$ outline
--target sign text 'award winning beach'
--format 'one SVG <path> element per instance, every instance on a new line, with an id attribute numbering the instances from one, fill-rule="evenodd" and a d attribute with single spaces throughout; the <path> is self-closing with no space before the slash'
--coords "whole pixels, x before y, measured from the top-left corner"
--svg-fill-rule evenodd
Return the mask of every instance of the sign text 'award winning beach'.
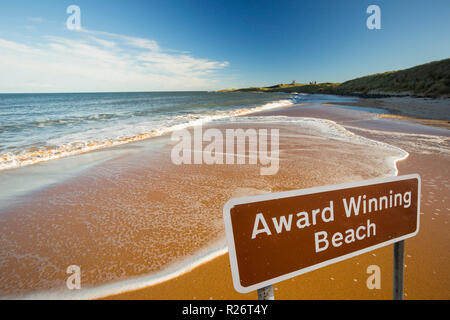
<path id="1" fill-rule="evenodd" d="M 234 285 L 236 290 L 243 293 L 249 292 L 328 265 L 416 235 L 419 229 L 420 199 L 420 175 L 402 176 L 285 192 L 234 199 L 227 202 L 223 210 Z"/>

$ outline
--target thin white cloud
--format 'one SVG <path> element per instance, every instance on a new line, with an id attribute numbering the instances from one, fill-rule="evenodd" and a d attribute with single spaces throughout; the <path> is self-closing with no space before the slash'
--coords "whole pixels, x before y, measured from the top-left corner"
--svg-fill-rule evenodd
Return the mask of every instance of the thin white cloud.
<path id="1" fill-rule="evenodd" d="M 79 30 L 75 32 L 77 32 L 89 34 L 94 36 L 101 37 L 101 36 L 110 38 L 118 40 L 126 43 L 136 48 L 147 49 L 153 51 L 159 51 L 160 48 L 156 41 L 149 39 L 127 36 L 119 34 L 101 31 L 96 31 L 82 28 Z"/>
<path id="2" fill-rule="evenodd" d="M 44 21 L 46 20 L 41 17 L 27 17 L 27 20 L 31 22 L 37 23 L 41 23 L 46 22 Z"/>
<path id="3" fill-rule="evenodd" d="M 111 48 L 115 47 L 116 45 L 116 43 L 115 42 L 102 39 L 95 37 L 90 37 L 90 41 L 91 40 L 95 42 L 104 47 Z"/>
<path id="4" fill-rule="evenodd" d="M 228 66 L 228 62 L 222 62 L 198 58 L 189 53 L 162 49 L 155 40 L 97 31 L 81 30 L 84 31 L 71 34 L 71 38 L 50 36 L 43 37 L 44 42 L 29 44 L 21 43 L 0 38 L 0 92 L 59 92 L 90 91 L 145 91 L 168 90 L 209 90 L 215 87 L 214 73 Z"/>

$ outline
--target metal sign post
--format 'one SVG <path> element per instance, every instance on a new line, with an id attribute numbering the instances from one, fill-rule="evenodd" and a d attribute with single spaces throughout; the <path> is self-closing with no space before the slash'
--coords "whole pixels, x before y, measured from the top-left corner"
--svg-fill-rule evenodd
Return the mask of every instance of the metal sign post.
<path id="1" fill-rule="evenodd" d="M 404 296 L 404 240 L 394 243 L 394 260 L 393 264 L 394 268 L 393 285 L 393 300 L 403 300 Z M 274 300 L 274 293 L 273 287 L 274 286 L 270 285 L 257 290 L 258 300 Z"/>
<path id="2" fill-rule="evenodd" d="M 404 240 L 394 243 L 393 276 L 393 300 L 403 300 L 404 296 Z"/>

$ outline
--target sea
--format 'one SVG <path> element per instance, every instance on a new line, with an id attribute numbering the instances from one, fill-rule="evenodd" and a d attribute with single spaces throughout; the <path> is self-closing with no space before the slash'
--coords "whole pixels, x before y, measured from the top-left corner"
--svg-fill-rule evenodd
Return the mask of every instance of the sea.
<path id="1" fill-rule="evenodd" d="M 133 93 L 69 93 L 47 94 L 0 94 L 0 170 L 10 169 L 127 143 L 165 134 L 171 131 L 215 120 L 248 114 L 253 112 L 288 106 L 301 100 L 301 95 L 282 93 L 230 93 L 208 92 L 137 92 Z"/>

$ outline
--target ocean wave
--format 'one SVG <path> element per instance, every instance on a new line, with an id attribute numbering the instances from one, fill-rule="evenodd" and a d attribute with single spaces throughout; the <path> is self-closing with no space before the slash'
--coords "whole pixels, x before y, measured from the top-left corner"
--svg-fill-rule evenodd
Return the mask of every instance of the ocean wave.
<path id="1" fill-rule="evenodd" d="M 76 134 L 71 136 L 74 138 L 69 142 L 63 143 L 52 143 L 53 146 L 44 146 L 0 154 L 0 170 L 4 170 L 16 168 L 88 152 L 138 141 L 162 135 L 177 130 L 207 123 L 215 120 L 236 117 L 256 112 L 277 108 L 290 106 L 295 103 L 290 99 L 285 99 L 268 103 L 257 107 L 236 109 L 228 111 L 222 111 L 199 114 L 178 114 L 157 124 L 153 123 L 154 128 L 136 133 L 124 134 L 99 140 L 83 140 L 81 132 L 78 140 Z M 113 118 L 118 118 L 117 114 L 97 114 L 86 117 L 62 119 L 58 120 L 48 120 L 37 122 L 32 122 L 34 126 L 60 125 L 88 120 L 94 121 L 109 120 Z M 122 115 L 118 117 L 124 118 L 126 116 Z"/>
<path id="2" fill-rule="evenodd" d="M 74 117 L 70 117 L 58 119 L 48 119 L 38 120 L 17 124 L 0 125 L 0 133 L 22 130 L 34 127 L 42 128 L 45 127 L 51 127 L 67 125 L 87 122 L 92 121 L 100 121 L 107 120 L 124 118 L 125 116 L 120 114 L 104 113 L 97 114 L 86 116 Z"/>

